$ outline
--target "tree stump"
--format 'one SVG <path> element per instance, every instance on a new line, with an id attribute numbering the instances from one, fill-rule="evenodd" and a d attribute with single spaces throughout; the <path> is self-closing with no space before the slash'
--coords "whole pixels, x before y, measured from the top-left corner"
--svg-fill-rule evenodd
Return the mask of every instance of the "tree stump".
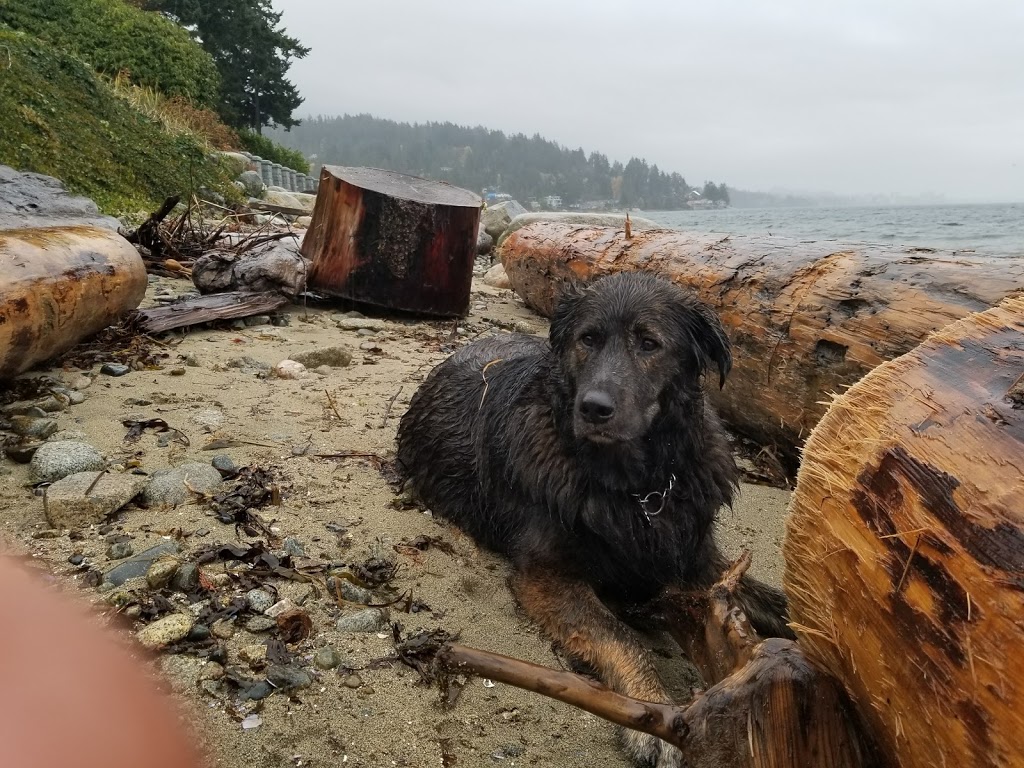
<path id="1" fill-rule="evenodd" d="M 443 183 L 378 169 L 326 166 L 322 169 L 318 194 L 310 225 L 302 246 L 302 254 L 311 261 L 309 287 L 324 294 L 388 308 L 444 317 L 464 316 L 468 310 L 482 198 L 469 191 Z"/>
<path id="2" fill-rule="evenodd" d="M 1024 297 L 1015 297 L 943 328 L 910 353 L 878 367 L 835 401 L 808 439 L 784 541 L 785 583 L 793 626 L 808 657 L 841 681 L 870 722 L 873 734 L 902 768 L 941 766 L 1004 767 L 1024 765 L 1024 487 Z"/>
<path id="3" fill-rule="evenodd" d="M 1024 290 L 1024 260 L 864 244 L 812 243 L 777 237 L 698 234 L 671 230 L 634 231 L 628 239 L 622 229 L 549 222 L 530 224 L 510 234 L 497 250 L 514 289 L 534 308 L 549 317 L 561 282 L 571 279 L 586 279 L 623 270 L 649 270 L 690 288 L 714 308 L 722 320 L 733 344 L 734 365 L 725 389 L 711 388 L 710 398 L 729 426 L 761 443 L 775 446 L 795 460 L 799 445 L 826 411 L 830 393 L 841 392 L 877 365 L 911 350 L 931 332 L 973 312 L 985 310 L 1014 292 Z"/>
<path id="4" fill-rule="evenodd" d="M 12 377 L 69 349 L 82 340 L 114 323 L 141 303 L 147 287 L 147 274 L 141 256 L 128 241 L 112 230 L 88 226 L 12 230 L 0 232 L 0 380 Z"/>

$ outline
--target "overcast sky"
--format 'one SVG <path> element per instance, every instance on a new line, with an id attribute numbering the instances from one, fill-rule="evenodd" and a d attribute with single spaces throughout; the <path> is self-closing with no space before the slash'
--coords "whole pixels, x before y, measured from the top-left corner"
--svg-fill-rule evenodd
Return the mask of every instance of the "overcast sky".
<path id="1" fill-rule="evenodd" d="M 570 147 L 597 150 L 624 162 L 633 154 L 698 184 L 709 178 L 744 189 L 870 193 L 943 193 L 957 199 L 1024 201 L 1024 0 L 904 0 L 844 2 L 825 0 L 652 0 L 572 2 L 516 0 L 466 2 L 462 0 L 273 0 L 288 31 L 314 49 L 290 73 L 306 100 L 298 115 L 363 113 L 409 122 L 446 121 L 543 136 Z"/>

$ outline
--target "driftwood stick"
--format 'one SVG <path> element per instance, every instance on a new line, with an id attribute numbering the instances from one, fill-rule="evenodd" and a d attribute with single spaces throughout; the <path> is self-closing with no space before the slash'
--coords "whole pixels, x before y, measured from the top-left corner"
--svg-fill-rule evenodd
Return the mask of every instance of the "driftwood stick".
<path id="1" fill-rule="evenodd" d="M 448 642 L 438 653 L 438 660 L 447 670 L 485 677 L 553 698 L 584 710 L 616 724 L 651 734 L 682 748 L 688 731 L 684 708 L 665 704 L 646 702 L 621 695 L 603 685 L 573 673 L 555 670 L 528 662 Z"/>

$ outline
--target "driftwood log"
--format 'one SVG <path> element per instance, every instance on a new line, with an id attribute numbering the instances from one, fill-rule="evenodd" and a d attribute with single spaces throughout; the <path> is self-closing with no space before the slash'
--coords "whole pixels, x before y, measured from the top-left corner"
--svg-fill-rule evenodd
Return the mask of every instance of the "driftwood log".
<path id="1" fill-rule="evenodd" d="M 136 311 L 134 321 L 139 330 L 149 333 L 159 333 L 178 328 L 219 320 L 238 319 L 271 312 L 290 303 L 288 298 L 274 291 L 255 293 L 243 291 L 235 291 L 197 297 L 173 304 Z"/>
<path id="2" fill-rule="evenodd" d="M 785 585 L 795 629 L 808 656 L 842 682 L 871 723 L 873 733 L 902 768 L 941 766 L 1003 767 L 1024 765 L 1024 498 L 1024 297 L 1016 297 L 945 327 L 907 355 L 881 365 L 837 399 L 807 441 L 784 541 Z"/>
<path id="3" fill-rule="evenodd" d="M 302 253 L 310 261 L 309 288 L 324 294 L 385 307 L 437 316 L 461 316 L 467 313 L 477 242 L 477 232 L 482 202 L 478 195 L 451 185 L 378 169 L 326 166 L 321 170 L 320 184 L 310 226 L 303 240 Z"/>
<path id="4" fill-rule="evenodd" d="M 642 269 L 656 272 L 693 289 L 720 314 L 734 348 L 734 368 L 724 389 L 712 388 L 711 398 L 728 425 L 765 445 L 775 444 L 793 459 L 799 445 L 825 412 L 830 393 L 842 391 L 880 363 L 910 351 L 931 332 L 976 311 L 986 310 L 1013 292 L 1024 289 L 1024 260 L 863 244 L 811 243 L 776 237 L 711 235 L 666 230 L 634 231 L 629 239 L 621 229 L 546 222 L 527 225 L 508 236 L 498 250 L 513 288 L 535 309 L 549 317 L 562 280 L 585 279 L 616 271 Z"/>
<path id="5" fill-rule="evenodd" d="M 81 226 L 0 231 L 0 380 L 12 377 L 69 349 L 80 341 L 113 324 L 141 303 L 147 287 L 147 276 L 144 264 L 136 249 L 120 235 L 108 229 Z"/>
<path id="6" fill-rule="evenodd" d="M 585 677 L 451 643 L 442 646 L 437 661 L 448 671 L 484 676 L 568 703 L 619 725 L 653 734 L 679 747 L 689 768 L 865 768 L 882 765 L 842 687 L 806 659 L 797 643 L 780 639 L 760 640 L 732 596 L 751 559 L 745 554 L 709 593 L 669 593 L 655 606 L 659 616 L 703 675 L 708 688 L 685 707 L 633 700 Z"/>

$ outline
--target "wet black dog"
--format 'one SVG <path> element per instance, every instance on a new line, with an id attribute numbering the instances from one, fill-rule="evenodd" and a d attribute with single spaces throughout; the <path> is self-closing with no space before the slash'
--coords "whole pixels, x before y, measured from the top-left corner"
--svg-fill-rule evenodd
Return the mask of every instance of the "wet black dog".
<path id="1" fill-rule="evenodd" d="M 648 274 L 622 273 L 564 292 L 551 323 L 550 342 L 524 335 L 501 336 L 467 345 L 432 371 L 413 398 L 398 432 L 398 467 L 430 510 L 454 522 L 482 545 L 510 556 L 515 569 L 511 584 L 520 606 L 563 648 L 595 669 L 607 684 L 621 692 L 647 701 L 670 700 L 638 635 L 618 618 L 613 609 L 644 603 L 668 586 L 706 586 L 727 567 L 711 533 L 716 512 L 732 500 L 739 476 L 719 420 L 705 400 L 702 385 L 706 371 L 722 386 L 732 364 L 729 342 L 715 313 L 675 284 Z M 787 635 L 783 594 L 751 579 L 744 584 L 740 597 L 755 628 L 765 635 Z M 624 744 L 638 763 L 662 767 L 682 765 L 680 752 L 646 733 L 624 731 Z"/>

